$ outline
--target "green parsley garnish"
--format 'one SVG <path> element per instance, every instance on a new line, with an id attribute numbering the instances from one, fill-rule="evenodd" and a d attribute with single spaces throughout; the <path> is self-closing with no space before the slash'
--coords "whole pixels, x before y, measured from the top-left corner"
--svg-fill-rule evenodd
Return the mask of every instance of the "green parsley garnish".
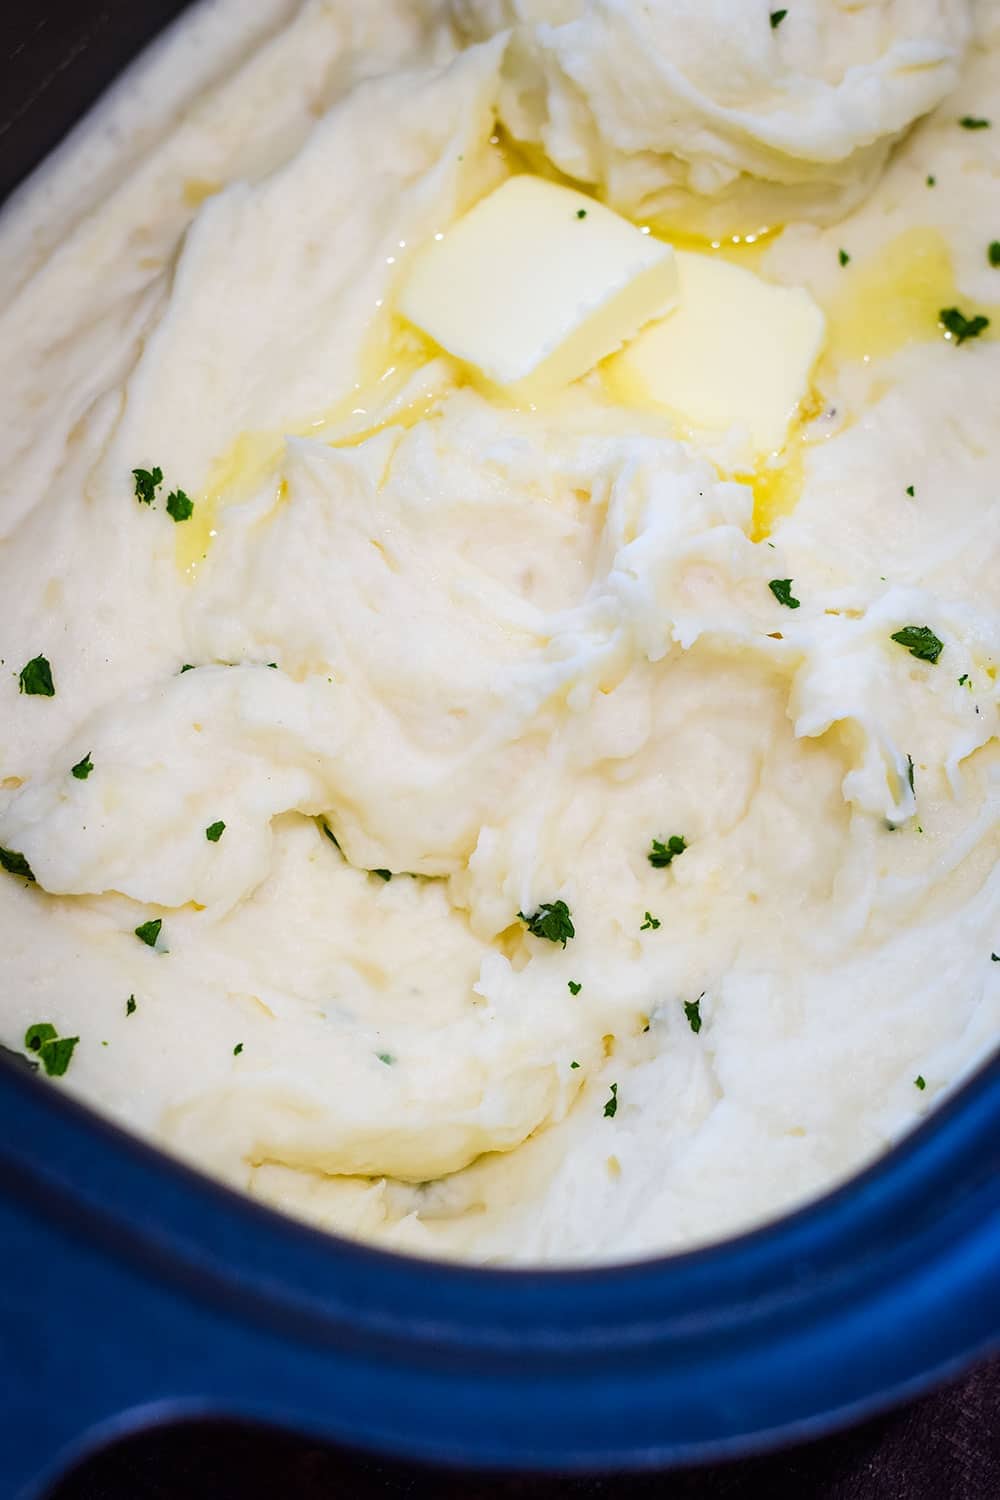
<path id="1" fill-rule="evenodd" d="M 244 1048 L 244 1044 L 240 1042 L 234 1046 L 233 1053 L 234 1057 L 239 1055 L 243 1052 Z"/>
<path id="2" fill-rule="evenodd" d="M 131 994 L 127 999 L 125 1011 L 127 1017 L 135 1013 L 137 1007 L 137 1003 L 134 994 Z"/>
<path id="3" fill-rule="evenodd" d="M 563 900 L 558 900 L 553 903 L 542 903 L 530 917 L 521 911 L 517 913 L 519 919 L 525 923 L 529 932 L 535 936 L 553 942 L 560 942 L 565 949 L 568 939 L 575 937 L 575 929 L 569 909 Z"/>
<path id="4" fill-rule="evenodd" d="M 205 833 L 206 839 L 211 842 L 216 843 L 220 840 L 225 830 L 226 826 L 224 821 L 219 820 L 213 823 L 206 828 Z"/>
<path id="5" fill-rule="evenodd" d="M 39 655 L 28 662 L 19 674 L 19 690 L 21 694 L 53 697 L 55 692 L 50 664 L 45 655 Z"/>
<path id="6" fill-rule="evenodd" d="M 134 930 L 135 935 L 145 944 L 150 947 L 155 947 L 162 927 L 162 919 L 153 919 L 137 926 Z"/>
<path id="7" fill-rule="evenodd" d="M 776 30 L 788 14 L 787 8 L 773 11 L 769 13 L 770 26 L 772 30 Z"/>
<path id="8" fill-rule="evenodd" d="M 86 780 L 93 770 L 93 764 L 90 757 L 90 752 L 86 752 L 88 753 L 76 764 L 71 769 L 71 773 L 74 778 L 81 780 Z"/>
<path id="9" fill-rule="evenodd" d="M 939 321 L 959 346 L 968 339 L 978 337 L 989 325 L 989 318 L 980 314 L 967 318 L 956 306 L 939 311 Z"/>
<path id="10" fill-rule="evenodd" d="M 849 262 L 851 258 L 848 252 L 842 248 L 838 252 L 839 265 L 844 268 Z"/>
<path id="11" fill-rule="evenodd" d="M 911 792 L 915 795 L 914 774 L 914 763 L 911 755 L 907 754 L 908 769 L 907 773 L 908 777 L 908 781 Z"/>
<path id="12" fill-rule="evenodd" d="M 390 1066 L 394 1064 L 395 1060 L 391 1053 L 385 1052 L 381 1052 L 376 1054 L 379 1061 L 385 1065 Z"/>
<path id="13" fill-rule="evenodd" d="M 929 187 L 934 187 L 936 184 L 936 177 L 933 175 L 928 175 L 926 178 L 926 185 Z"/>
<path id="14" fill-rule="evenodd" d="M 958 685 L 965 685 L 969 682 L 969 677 L 967 673 L 964 673 L 957 679 Z"/>
<path id="15" fill-rule="evenodd" d="M 640 931 L 651 930 L 658 929 L 661 925 L 661 920 L 653 916 L 647 910 L 644 914 L 644 922 L 641 924 Z"/>
<path id="16" fill-rule="evenodd" d="M 26 859 L 21 853 L 0 847 L 0 867 L 9 874 L 23 878 L 30 882 L 35 882 L 35 877 Z"/>
<path id="17" fill-rule="evenodd" d="M 169 494 L 166 505 L 167 512 L 177 524 L 190 519 L 194 509 L 194 504 L 182 489 L 177 489 Z"/>
<path id="18" fill-rule="evenodd" d="M 370 873 L 387 882 L 391 881 L 392 877 L 392 872 L 387 869 L 380 869 L 373 869 Z"/>
<path id="19" fill-rule="evenodd" d="M 587 210 L 582 208 L 577 210 L 576 215 L 577 219 L 580 220 L 587 218 Z"/>
<path id="20" fill-rule="evenodd" d="M 605 1104 L 603 1113 L 605 1117 L 614 1118 L 617 1112 L 618 1102 L 617 1096 L 618 1088 L 617 1082 L 610 1085 L 610 1098 Z"/>
<path id="21" fill-rule="evenodd" d="M 141 504 L 152 505 L 156 492 L 163 480 L 162 470 L 157 465 L 151 471 L 139 468 L 132 470 L 135 486 L 135 497 Z"/>
<path id="22" fill-rule="evenodd" d="M 693 1033 L 698 1034 L 702 1027 L 702 1019 L 700 1011 L 700 1004 L 703 996 L 699 996 L 697 1000 L 693 1002 L 683 1002 L 684 1013 L 687 1020 Z"/>
<path id="23" fill-rule="evenodd" d="M 27 1029 L 24 1040 L 24 1045 L 33 1052 L 39 1052 L 43 1044 L 47 1041 L 57 1038 L 58 1034 L 57 1029 L 50 1023 L 36 1023 Z"/>
<path id="24" fill-rule="evenodd" d="M 647 856 L 649 863 L 655 868 L 666 868 L 681 854 L 689 847 L 685 838 L 679 835 L 671 835 L 664 843 L 653 838 L 650 850 Z"/>
<path id="25" fill-rule="evenodd" d="M 915 487 L 912 483 L 906 487 L 905 492 L 909 498 L 915 498 Z"/>
<path id="26" fill-rule="evenodd" d="M 989 265 L 994 268 L 1000 268 L 1000 240 L 995 240 L 989 244 L 987 255 Z"/>
<path id="27" fill-rule="evenodd" d="M 967 115 L 960 118 L 959 123 L 962 128 L 969 130 L 978 130 L 990 128 L 991 124 L 990 120 L 986 118 Z"/>
<path id="28" fill-rule="evenodd" d="M 922 1091 L 926 1088 L 926 1081 L 923 1075 L 918 1075 L 914 1080 L 915 1087 Z"/>
<path id="29" fill-rule="evenodd" d="M 182 675 L 187 672 L 195 669 L 193 664 L 187 663 L 182 665 L 178 674 L 178 675 Z"/>
<path id="30" fill-rule="evenodd" d="M 787 579 L 775 579 L 770 581 L 768 586 L 777 601 L 784 606 L 793 609 L 800 608 L 800 601 L 791 594 L 792 579 Z"/>
<path id="31" fill-rule="evenodd" d="M 23 1043 L 27 1049 L 38 1056 L 48 1076 L 57 1077 L 65 1074 L 80 1037 L 60 1037 L 55 1027 L 50 1023 L 36 1023 L 27 1029 Z"/>
<path id="32" fill-rule="evenodd" d="M 1000 963 L 1000 955 L 991 952 L 991 960 L 994 962 Z"/>
<path id="33" fill-rule="evenodd" d="M 575 996 L 579 994 L 582 988 L 582 983 L 574 980 L 568 980 L 568 988 L 571 994 Z"/>
<path id="34" fill-rule="evenodd" d="M 574 1060 L 575 1061 L 571 1061 L 570 1066 L 571 1070 L 579 1069 L 580 1065 L 579 1062 Z"/>
<path id="35" fill-rule="evenodd" d="M 892 634 L 891 639 L 907 649 L 915 658 L 936 664 L 943 649 L 943 643 L 930 628 L 924 625 L 909 625 Z"/>

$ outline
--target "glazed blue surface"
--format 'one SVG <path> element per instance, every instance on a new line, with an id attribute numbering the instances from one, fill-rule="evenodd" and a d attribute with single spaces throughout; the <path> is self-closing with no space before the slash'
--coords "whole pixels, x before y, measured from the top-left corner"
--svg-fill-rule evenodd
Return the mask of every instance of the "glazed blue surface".
<path id="1" fill-rule="evenodd" d="M 75 1105 L 54 1085 L 0 1062 L 0 1247 L 4 1270 L 0 1323 L 5 1390 L 0 1407 L 0 1496 L 35 1496 L 86 1447 L 148 1421 L 197 1412 L 244 1416 L 378 1451 L 460 1464 L 526 1468 L 588 1469 L 660 1466 L 718 1457 L 820 1432 L 913 1393 L 1000 1344 L 1000 1060 L 995 1060 L 893 1153 L 828 1198 L 751 1235 L 684 1256 L 595 1271 L 481 1271 L 390 1255 L 310 1231 L 189 1172 Z"/>

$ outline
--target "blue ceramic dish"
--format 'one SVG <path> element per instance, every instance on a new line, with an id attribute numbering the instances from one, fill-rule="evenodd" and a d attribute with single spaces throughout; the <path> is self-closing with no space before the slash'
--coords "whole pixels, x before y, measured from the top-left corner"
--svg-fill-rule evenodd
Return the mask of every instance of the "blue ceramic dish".
<path id="1" fill-rule="evenodd" d="M 918 1392 L 1000 1345 L 1000 1061 L 994 1061 L 887 1158 L 822 1201 L 750 1235 L 688 1255 L 594 1271 L 486 1272 L 394 1256 L 318 1234 L 225 1190 L 128 1137 L 15 1064 L 0 1060 L 0 1334 L 5 1381 L 0 1413 L 0 1497 L 35 1497 L 88 1448 L 149 1422 L 200 1413 L 243 1416 L 387 1453 L 461 1464 L 544 1469 L 626 1469 L 709 1460 L 819 1434 Z M 183 0 L 73 2 L 46 6 L 44 28 L 32 7 L 6 7 L 2 53 L 19 59 L 0 111 L 5 143 L 0 192 L 25 173 L 149 34 L 183 6 Z"/>
<path id="2" fill-rule="evenodd" d="M 87 1448 L 148 1422 L 196 1414 L 236 1415 L 390 1454 L 458 1464 L 560 1470 L 644 1468 L 713 1459 L 819 1434 L 919 1392 L 1000 1345 L 1000 1060 L 994 1060 L 892 1153 L 833 1194 L 756 1232 L 698 1252 L 614 1268 L 561 1271 L 485 1271 L 388 1254 L 311 1231 L 191 1172 L 101 1120 L 15 1064 L 0 1062 L 0 1232 L 4 1269 L 0 1325 L 7 1380 L 0 1412 L 0 1495 L 34 1497 Z"/>

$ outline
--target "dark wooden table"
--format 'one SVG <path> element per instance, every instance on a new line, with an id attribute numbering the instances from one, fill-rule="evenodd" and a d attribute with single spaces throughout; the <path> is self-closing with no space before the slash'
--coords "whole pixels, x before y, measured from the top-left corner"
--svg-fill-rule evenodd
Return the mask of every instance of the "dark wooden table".
<path id="1" fill-rule="evenodd" d="M 92 1460 L 55 1491 L 49 1500 L 1000 1500 L 1000 1363 L 999 1359 L 946 1390 L 839 1436 L 766 1457 L 706 1469 L 637 1477 L 551 1478 L 478 1476 L 388 1463 L 249 1428 L 211 1424 L 149 1434 Z"/>

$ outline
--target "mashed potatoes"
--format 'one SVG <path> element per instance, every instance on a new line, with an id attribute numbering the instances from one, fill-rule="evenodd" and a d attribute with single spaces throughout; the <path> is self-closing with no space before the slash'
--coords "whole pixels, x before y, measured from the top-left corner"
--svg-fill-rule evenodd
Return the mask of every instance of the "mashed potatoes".
<path id="1" fill-rule="evenodd" d="M 500 96 L 500 117 L 515 139 L 541 148 L 562 171 L 598 189 L 626 212 L 717 234 L 738 233 L 800 217 L 829 223 L 856 205 L 873 187 L 899 135 L 954 88 L 969 31 L 968 0 L 802 0 L 780 11 L 751 0 L 485 0 L 451 0 L 464 33 L 479 38 L 513 27 Z"/>
<path id="2" fill-rule="evenodd" d="M 991 261 L 1000 131 L 982 126 L 1000 83 L 1000 54 L 984 30 L 959 76 L 967 7 L 913 3 L 853 8 L 834 49 L 822 42 L 840 7 L 802 4 L 775 28 L 763 6 L 732 7 L 731 43 L 747 61 L 743 103 L 717 99 L 719 7 L 648 6 L 634 94 L 676 69 L 688 110 L 638 143 L 605 85 L 633 66 L 621 5 L 455 5 L 453 28 L 439 5 L 278 3 L 245 9 L 228 0 L 196 9 L 4 215 L 0 263 L 10 295 L 2 316 L 0 789 L 2 1037 L 70 1091 L 239 1186 L 322 1224 L 422 1252 L 504 1262 L 610 1259 L 687 1246 L 750 1224 L 818 1191 L 890 1145 L 994 1046 L 1000 1020 L 1000 795 L 996 313 L 1000 271 Z M 789 445 L 751 471 L 738 432 L 696 438 L 595 371 L 535 408 L 496 400 L 394 313 L 409 258 L 525 162 L 497 131 L 498 112 L 512 133 L 624 206 L 754 228 L 780 200 L 787 227 L 751 252 L 762 277 L 807 288 L 827 312 L 828 347 Z M 608 72 L 586 83 L 587 127 L 562 112 L 568 42 Z M 816 227 L 870 190 L 897 135 L 959 78 L 957 90 L 898 150 L 866 204 L 830 230 Z M 799 123 L 775 119 L 784 92 Z"/>

